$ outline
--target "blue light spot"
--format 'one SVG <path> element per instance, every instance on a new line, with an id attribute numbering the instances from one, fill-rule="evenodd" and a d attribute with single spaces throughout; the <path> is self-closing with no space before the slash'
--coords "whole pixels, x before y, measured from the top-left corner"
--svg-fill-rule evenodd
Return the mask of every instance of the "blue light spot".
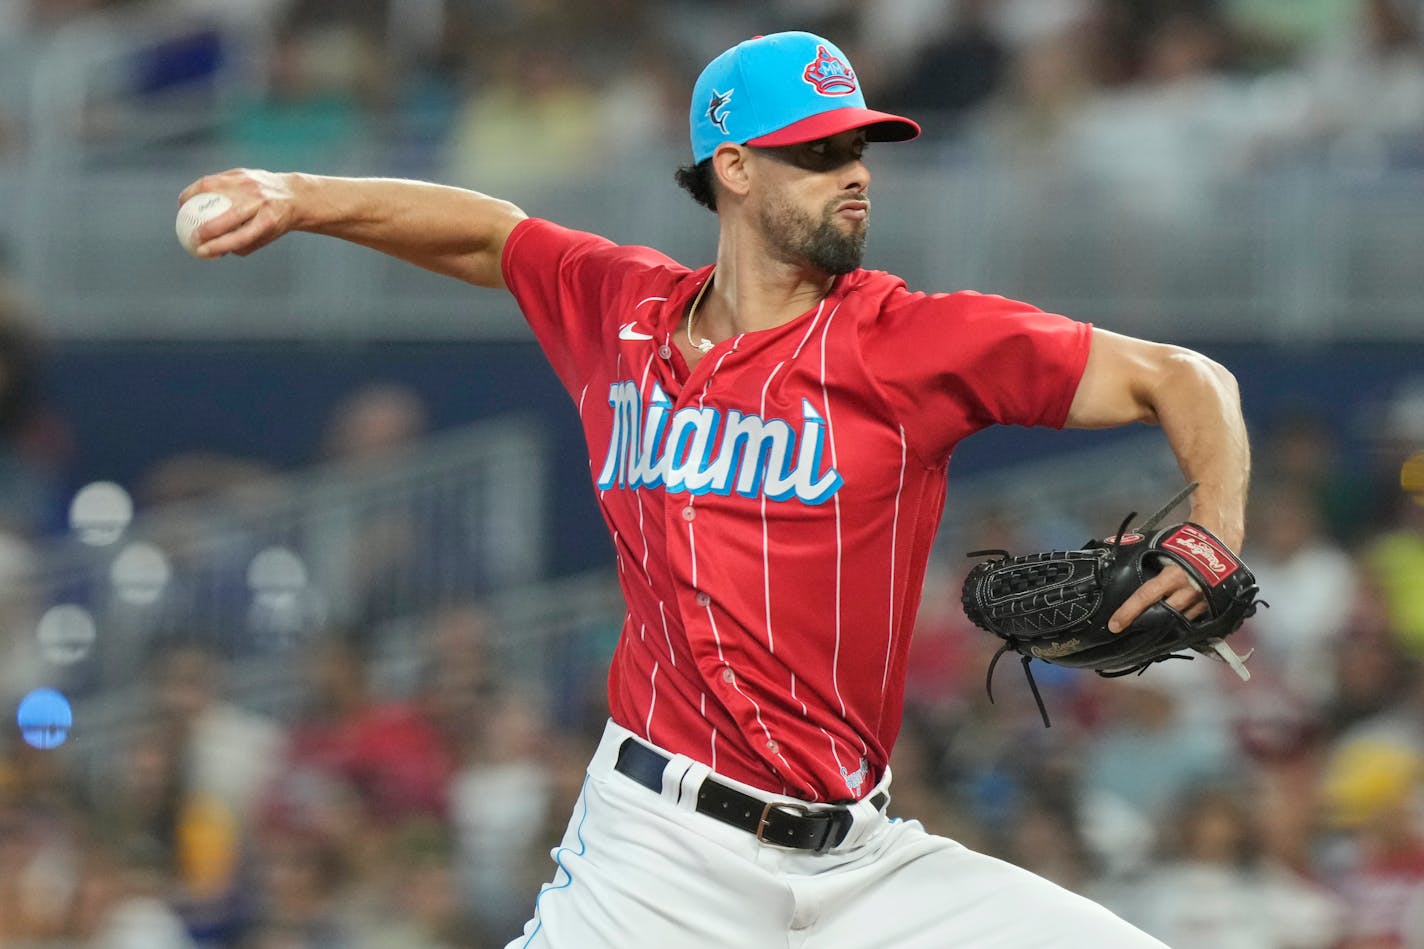
<path id="1" fill-rule="evenodd" d="M 53 689 L 43 688 L 30 691 L 18 704 L 17 720 L 23 739 L 30 745 L 39 749 L 55 749 L 65 742 L 73 725 L 73 713 L 71 704 L 65 696 Z"/>

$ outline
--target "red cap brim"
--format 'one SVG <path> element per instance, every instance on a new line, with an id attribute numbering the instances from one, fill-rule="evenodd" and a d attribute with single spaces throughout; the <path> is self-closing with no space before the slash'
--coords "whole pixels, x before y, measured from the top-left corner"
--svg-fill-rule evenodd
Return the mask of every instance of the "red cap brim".
<path id="1" fill-rule="evenodd" d="M 920 135 L 921 129 L 917 123 L 901 116 L 862 108 L 849 107 L 831 110 L 813 115 L 771 133 L 749 140 L 746 144 L 757 147 L 775 147 L 815 141 L 855 129 L 866 129 L 867 141 L 886 142 L 908 141 Z"/>

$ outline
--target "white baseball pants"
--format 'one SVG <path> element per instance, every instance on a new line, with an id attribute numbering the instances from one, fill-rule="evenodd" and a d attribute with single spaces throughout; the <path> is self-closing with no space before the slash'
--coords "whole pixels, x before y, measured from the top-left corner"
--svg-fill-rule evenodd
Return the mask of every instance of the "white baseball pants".
<path id="1" fill-rule="evenodd" d="M 856 820 L 842 844 L 823 855 L 760 844 L 752 834 L 694 811 L 696 788 L 711 770 L 682 756 L 670 755 L 661 796 L 613 769 L 619 745 L 632 734 L 610 722 L 595 754 L 561 846 L 552 852 L 557 871 L 537 896 L 534 916 L 506 949 L 692 949 L 715 946 L 739 949 L 1007 949 L 1165 947 L 1095 903 L 1019 868 L 926 832 L 918 821 L 889 820 L 865 800 L 854 806 Z M 717 780 L 767 801 L 778 798 L 717 775 Z"/>

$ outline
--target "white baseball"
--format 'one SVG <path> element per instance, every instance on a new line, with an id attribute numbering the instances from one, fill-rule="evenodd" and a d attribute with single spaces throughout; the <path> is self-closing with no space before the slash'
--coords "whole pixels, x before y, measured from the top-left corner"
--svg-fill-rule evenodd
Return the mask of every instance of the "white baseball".
<path id="1" fill-rule="evenodd" d="M 178 212 L 176 222 L 176 232 L 178 240 L 188 253 L 197 256 L 196 251 L 198 243 L 194 233 L 202 224 L 227 211 L 232 205 L 231 200 L 223 194 L 204 192 L 193 196 L 183 203 Z"/>

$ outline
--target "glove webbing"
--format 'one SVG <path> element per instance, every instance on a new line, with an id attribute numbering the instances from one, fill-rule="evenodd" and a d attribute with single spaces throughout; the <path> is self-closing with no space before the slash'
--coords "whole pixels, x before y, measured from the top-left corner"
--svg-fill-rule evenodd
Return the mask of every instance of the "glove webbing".
<path id="1" fill-rule="evenodd" d="M 1024 672 L 1045 728 L 1051 728 L 1051 722 L 1031 669 L 1031 657 L 1023 653 L 1011 639 L 1005 642 L 993 656 L 986 672 L 986 692 L 990 702 L 994 704 L 992 689 L 993 674 L 998 662 L 1005 652 L 1014 651 L 1019 653 Z M 1193 481 L 1188 487 L 1149 520 L 1149 524 L 1155 523 L 1197 486 Z M 1128 525 L 1136 515 L 1135 511 L 1129 513 L 1123 520 L 1112 542 L 1114 548 L 1120 548 L 1121 538 L 1127 531 Z M 1005 557 L 1011 556 L 1007 550 L 999 549 L 970 551 L 966 556 L 973 558 L 996 554 Z M 1144 671 L 1152 662 L 1148 662 L 1138 667 L 1111 674 L 1114 676 Z"/>

